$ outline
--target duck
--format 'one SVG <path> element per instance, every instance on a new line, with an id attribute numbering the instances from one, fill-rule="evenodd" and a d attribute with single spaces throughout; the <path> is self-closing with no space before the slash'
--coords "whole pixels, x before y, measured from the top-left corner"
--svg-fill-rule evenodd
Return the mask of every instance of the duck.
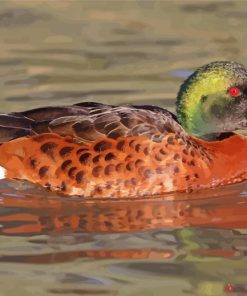
<path id="1" fill-rule="evenodd" d="M 105 198 L 115 199 L 150 198 L 173 192 L 190 192 L 242 182 L 247 179 L 247 161 L 246 157 L 247 137 L 236 132 L 247 128 L 247 69 L 241 64 L 230 61 L 216 61 L 200 67 L 184 81 L 178 92 L 176 100 L 176 115 L 161 107 L 150 105 L 123 105 L 115 106 L 92 102 L 84 102 L 67 106 L 54 106 L 38 108 L 25 111 L 0 114 L 0 178 L 31 182 L 42 186 L 60 195 L 79 197 L 86 199 Z"/>

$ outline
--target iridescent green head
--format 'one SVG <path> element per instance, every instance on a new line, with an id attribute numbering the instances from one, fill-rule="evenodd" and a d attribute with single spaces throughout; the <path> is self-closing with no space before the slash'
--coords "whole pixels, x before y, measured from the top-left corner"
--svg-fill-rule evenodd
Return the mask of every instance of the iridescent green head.
<path id="1" fill-rule="evenodd" d="M 211 135 L 233 132 L 233 131 L 247 128 L 247 70 L 243 65 L 233 62 L 213 62 L 200 68 L 196 71 L 182 84 L 177 97 L 177 115 L 179 123 L 191 134 L 203 138 L 213 138 Z"/>

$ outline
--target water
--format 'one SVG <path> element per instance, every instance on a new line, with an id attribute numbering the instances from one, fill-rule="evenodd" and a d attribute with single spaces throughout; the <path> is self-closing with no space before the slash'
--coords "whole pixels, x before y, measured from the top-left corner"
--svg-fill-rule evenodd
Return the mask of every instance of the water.
<path id="1" fill-rule="evenodd" d="M 0 295 L 177 295 L 215 296 L 220 295 L 247 295 L 246 267 L 247 235 L 247 189 L 246 183 L 188 195 L 177 195 L 178 202 L 171 202 L 168 195 L 157 200 L 113 201 L 93 202 L 62 198 L 29 184 L 1 181 L 0 186 Z M 214 60 L 233 60 L 247 64 L 246 45 L 246 1 L 240 1 L 104 1 L 1 1 L 0 14 L 0 95 L 2 112 L 18 111 L 40 106 L 67 104 L 90 100 L 114 104 L 125 103 L 150 103 L 160 105 L 174 111 L 174 99 L 180 83 L 198 66 Z"/>

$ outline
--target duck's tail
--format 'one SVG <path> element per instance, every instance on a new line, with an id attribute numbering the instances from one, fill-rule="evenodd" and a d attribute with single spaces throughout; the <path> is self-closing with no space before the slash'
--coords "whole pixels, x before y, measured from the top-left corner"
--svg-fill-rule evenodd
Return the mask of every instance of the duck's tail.
<path id="1" fill-rule="evenodd" d="M 32 135 L 33 133 L 32 124 L 33 126 L 33 120 L 30 119 L 20 115 L 4 114 L 0 114 L 0 143 L 4 143 L 16 138 Z"/>

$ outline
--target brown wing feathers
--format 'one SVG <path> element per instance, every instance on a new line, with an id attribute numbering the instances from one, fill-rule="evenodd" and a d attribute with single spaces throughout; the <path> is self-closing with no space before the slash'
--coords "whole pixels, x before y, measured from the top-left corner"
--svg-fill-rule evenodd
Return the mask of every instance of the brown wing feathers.
<path id="1" fill-rule="evenodd" d="M 63 136 L 68 135 L 73 137 L 75 141 L 79 143 L 88 144 L 100 139 L 107 138 L 111 138 L 115 139 L 119 137 L 134 136 L 144 136 L 151 139 L 156 142 L 160 142 L 167 132 L 172 132 L 181 133 L 182 129 L 176 122 L 173 115 L 168 111 L 159 107 L 145 106 L 121 106 L 115 107 L 110 105 L 106 105 L 98 103 L 85 103 L 81 103 L 76 105 L 60 107 L 51 107 L 39 108 L 26 111 L 0 115 L 0 143 L 9 141 L 15 138 L 36 134 L 51 132 L 56 133 Z"/>

